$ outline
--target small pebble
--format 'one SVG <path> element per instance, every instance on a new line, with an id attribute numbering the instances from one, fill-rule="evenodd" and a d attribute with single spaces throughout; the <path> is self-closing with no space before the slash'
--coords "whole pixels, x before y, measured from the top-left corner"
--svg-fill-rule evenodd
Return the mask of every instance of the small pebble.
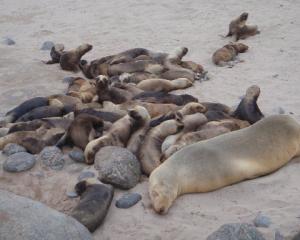
<path id="1" fill-rule="evenodd" d="M 142 196 L 140 194 L 136 193 L 129 193 L 124 195 L 119 199 L 116 202 L 116 207 L 121 208 L 129 208 L 134 205 L 142 199 Z"/>
<path id="2" fill-rule="evenodd" d="M 51 41 L 45 41 L 42 45 L 40 49 L 41 50 L 51 50 L 54 45 L 55 44 Z"/>
<path id="3" fill-rule="evenodd" d="M 77 179 L 78 179 L 79 182 L 83 180 L 88 178 L 92 178 L 95 177 L 95 173 L 94 173 L 90 171 L 85 171 L 81 172 Z"/>
<path id="4" fill-rule="evenodd" d="M 14 143 L 10 143 L 6 145 L 5 146 L 3 150 L 3 154 L 4 154 L 8 156 L 9 156 L 16 153 L 21 152 L 26 152 L 26 149 L 24 147 Z"/>
<path id="5" fill-rule="evenodd" d="M 85 161 L 85 159 L 84 154 L 82 150 L 73 150 L 68 153 L 68 154 L 71 159 L 77 162 L 84 163 Z"/>
<path id="6" fill-rule="evenodd" d="M 4 37 L 4 38 L 3 42 L 2 40 L 3 44 L 8 45 L 15 45 L 15 41 L 12 39 L 8 37 Z"/>
<path id="7" fill-rule="evenodd" d="M 259 213 L 254 220 L 254 222 L 253 220 L 255 226 L 257 227 L 261 227 L 268 228 L 270 226 L 271 222 L 270 218 L 261 214 L 262 213 Z"/>
<path id="8" fill-rule="evenodd" d="M 25 171 L 30 169 L 34 166 L 36 161 L 35 157 L 31 154 L 26 152 L 19 152 L 9 156 L 4 162 L 3 164 L 3 168 L 5 171 L 12 172 L 18 172 Z"/>
<path id="9" fill-rule="evenodd" d="M 72 191 L 73 192 L 67 192 L 66 195 L 70 198 L 75 198 L 79 196 L 76 192 Z"/>

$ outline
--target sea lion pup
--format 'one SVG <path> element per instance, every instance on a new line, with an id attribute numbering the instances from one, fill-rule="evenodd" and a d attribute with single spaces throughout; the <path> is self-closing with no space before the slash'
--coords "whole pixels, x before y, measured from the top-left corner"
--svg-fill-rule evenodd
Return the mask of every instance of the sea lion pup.
<path id="1" fill-rule="evenodd" d="M 193 84 L 189 79 L 185 78 L 179 78 L 172 81 L 164 79 L 148 79 L 144 80 L 137 84 L 137 87 L 145 91 L 156 91 L 169 92 L 174 90 L 183 89 L 187 88 L 192 86 Z"/>
<path id="2" fill-rule="evenodd" d="M 182 120 L 182 116 L 178 116 L 178 118 L 176 119 L 166 121 L 159 125 L 151 129 L 147 134 L 141 147 L 139 154 L 139 159 L 141 163 L 142 171 L 148 176 L 154 169 L 160 165 L 161 150 L 161 146 L 163 142 L 167 136 L 175 134 L 182 130 L 184 126 Z"/>
<path id="3" fill-rule="evenodd" d="M 2 150 L 6 144 L 10 143 L 14 143 L 18 144 L 22 146 L 29 152 L 33 154 L 36 154 L 40 152 L 44 147 L 49 146 L 55 145 L 60 138 L 62 137 L 65 132 L 65 129 L 59 128 L 50 128 L 42 126 L 36 130 L 32 131 L 19 131 L 11 133 L 5 136 L 0 138 L 0 150 Z"/>
<path id="4" fill-rule="evenodd" d="M 176 142 L 181 136 L 189 132 L 193 132 L 198 130 L 202 126 L 207 123 L 207 119 L 204 114 L 200 113 L 194 113 L 194 114 L 183 116 L 183 120 L 182 120 L 184 127 L 179 133 L 172 135 L 168 136 L 164 141 L 161 147 L 161 151 L 163 152 Z"/>
<path id="5" fill-rule="evenodd" d="M 78 72 L 80 68 L 79 67 L 79 63 L 82 56 L 86 53 L 92 49 L 92 45 L 88 44 L 83 44 L 78 47 L 72 50 L 62 52 L 61 57 L 60 55 L 60 60 L 59 62 L 62 69 L 65 70 L 69 71 Z"/>
<path id="6" fill-rule="evenodd" d="M 212 128 L 209 128 L 193 132 L 188 132 L 180 136 L 169 148 L 165 150 L 161 156 L 161 162 L 163 162 L 176 152 L 180 150 L 182 148 L 188 145 L 190 145 L 194 143 L 212 138 L 222 134 L 227 133 L 231 131 L 230 129 L 220 125 L 221 126 L 216 126 Z"/>
<path id="7" fill-rule="evenodd" d="M 229 62 L 235 60 L 237 55 L 240 53 L 243 53 L 248 50 L 248 46 L 242 43 L 229 43 L 216 51 L 213 55 L 212 58 L 213 63 L 220 66 L 224 66 Z"/>
<path id="8" fill-rule="evenodd" d="M 206 112 L 206 107 L 201 104 L 202 103 L 191 102 L 189 103 L 182 107 L 177 107 L 176 111 L 172 111 L 167 113 L 168 114 L 158 116 L 158 117 L 152 119 L 149 126 L 154 127 L 158 125 L 164 121 L 172 119 L 175 119 L 176 115 L 176 113 L 180 113 L 182 116 L 189 115 L 196 113 L 202 113 Z"/>
<path id="9" fill-rule="evenodd" d="M 260 88 L 256 85 L 252 85 L 246 90 L 246 94 L 241 101 L 233 114 L 233 117 L 250 122 L 252 124 L 258 121 L 264 117 L 264 116 L 261 112 L 257 104 L 257 100 L 260 94 Z"/>
<path id="10" fill-rule="evenodd" d="M 87 103 L 91 102 L 96 95 L 96 82 L 87 80 L 80 77 L 77 77 L 76 79 L 75 77 L 69 85 L 67 91 L 67 95 L 79 98 L 83 103 Z"/>
<path id="11" fill-rule="evenodd" d="M 244 27 L 240 28 L 237 34 L 236 35 L 236 41 L 238 41 L 240 39 L 245 39 L 250 36 L 253 36 L 260 33 L 260 31 L 259 31 L 257 26 L 255 25 L 245 25 Z"/>
<path id="12" fill-rule="evenodd" d="M 245 12 L 243 13 L 237 18 L 231 21 L 229 25 L 229 30 L 227 35 L 225 36 L 227 37 L 232 36 L 237 34 L 240 29 L 244 27 L 248 18 L 248 13 Z"/>
<path id="13" fill-rule="evenodd" d="M 300 155 L 300 125 L 292 117 L 285 115 L 276 115 L 265 118 L 246 128 L 221 135 L 208 140 L 196 143 L 185 147 L 174 154 L 151 173 L 149 180 L 149 193 L 155 211 L 162 214 L 167 212 L 169 208 L 177 197 L 186 193 L 209 192 L 244 180 L 251 179 L 271 173 L 277 170 L 288 162 L 293 158 Z"/>
<path id="14" fill-rule="evenodd" d="M 187 103 L 194 102 L 198 102 L 198 99 L 188 94 L 184 94 L 178 95 L 169 93 L 159 92 L 152 92 L 148 91 L 150 92 L 144 92 L 139 94 L 132 98 L 132 100 L 137 100 L 145 102 L 154 103 L 161 103 L 174 104 L 180 106 L 186 105 Z"/>
<path id="15" fill-rule="evenodd" d="M 55 44 L 51 49 L 50 54 L 51 60 L 47 61 L 42 61 L 46 64 L 52 64 L 59 63 L 61 55 L 62 55 L 64 49 L 64 45 L 62 44 Z"/>
<path id="16" fill-rule="evenodd" d="M 84 151 L 85 159 L 87 164 L 93 164 L 95 155 L 99 150 L 101 148 L 105 146 L 116 146 L 125 147 L 132 133 L 137 130 L 140 126 L 144 124 L 144 122 L 148 121 L 150 117 L 149 114 L 145 108 L 140 106 L 136 106 L 135 108 L 128 111 L 128 114 L 114 123 L 106 134 L 99 138 L 89 142 Z"/>
<path id="17" fill-rule="evenodd" d="M 90 232 L 94 232 L 102 223 L 108 211 L 110 205 L 113 198 L 114 192 L 114 188 L 110 185 L 101 183 L 95 179 L 89 178 L 80 182 L 75 185 L 75 190 L 78 195 L 80 195 L 80 200 L 77 206 L 71 211 L 71 216 L 77 220 L 86 227 L 87 227 Z"/>
<path id="18" fill-rule="evenodd" d="M 60 147 L 63 145 L 68 144 L 72 144 L 84 150 L 87 144 L 91 141 L 102 136 L 103 132 L 104 123 L 102 119 L 85 113 L 84 113 L 77 115 L 73 121 L 65 134 L 56 145 Z"/>

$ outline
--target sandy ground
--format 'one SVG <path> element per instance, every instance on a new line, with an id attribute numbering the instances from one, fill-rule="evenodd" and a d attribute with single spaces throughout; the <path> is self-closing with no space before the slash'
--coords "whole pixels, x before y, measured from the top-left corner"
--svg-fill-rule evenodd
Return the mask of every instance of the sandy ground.
<path id="1" fill-rule="evenodd" d="M 10 46 L 0 44 L 0 115 L 21 102 L 35 96 L 44 96 L 65 91 L 66 84 L 62 82 L 63 77 L 75 75 L 61 70 L 58 65 L 44 65 L 41 61 L 49 58 L 49 52 L 40 50 L 42 43 L 47 40 L 65 44 L 67 48 L 73 48 L 84 42 L 91 43 L 95 48 L 84 57 L 89 60 L 118 52 L 135 47 L 143 47 L 158 51 L 169 52 L 177 46 L 185 46 L 190 49 L 186 58 L 201 63 L 210 74 L 211 79 L 185 91 L 196 96 L 201 100 L 222 102 L 234 107 L 250 85 L 256 84 L 262 87 L 258 105 L 266 115 L 277 113 L 280 107 L 300 121 L 299 73 L 300 49 L 300 22 L 298 17 L 300 10 L 300 2 L 289 0 L 259 1 L 225 1 L 181 0 L 151 1 L 147 0 L 107 1 L 69 1 L 47 0 L 43 1 L 25 0 L 0 0 L 0 37 L 8 36 L 16 41 L 16 45 Z M 260 211 L 272 219 L 272 226 L 268 229 L 262 229 L 267 239 L 274 239 L 274 233 L 277 228 L 287 237 L 300 228 L 300 195 L 299 178 L 300 162 L 296 159 L 277 172 L 269 176 L 227 187 L 221 190 L 205 194 L 196 194 L 180 197 L 166 216 L 158 216 L 149 209 L 149 201 L 147 193 L 147 181 L 130 190 L 143 194 L 143 200 L 129 210 L 121 210 L 112 205 L 105 222 L 94 234 L 96 239 L 205 239 L 207 235 L 226 222 L 251 222 Z M 219 36 L 227 33 L 229 21 L 244 11 L 249 12 L 249 24 L 258 24 L 261 34 L 243 41 L 250 47 L 248 52 L 240 55 L 240 59 L 245 61 L 231 68 L 223 68 L 214 66 L 211 61 L 211 54 L 231 40 Z M 63 212 L 68 212 L 71 207 L 62 207 L 61 203 L 72 206 L 76 200 L 68 200 L 58 194 L 52 196 L 57 201 L 49 201 L 52 183 L 60 189 L 58 193 L 65 193 L 64 178 L 74 178 L 75 172 L 69 172 L 56 174 L 50 173 L 37 184 L 41 195 L 29 194 L 31 187 L 30 173 L 15 175 L 0 172 L 0 188 L 8 189 L 22 195 L 37 199 Z M 29 181 L 21 187 L 24 179 Z M 115 199 L 123 193 L 117 192 Z"/>

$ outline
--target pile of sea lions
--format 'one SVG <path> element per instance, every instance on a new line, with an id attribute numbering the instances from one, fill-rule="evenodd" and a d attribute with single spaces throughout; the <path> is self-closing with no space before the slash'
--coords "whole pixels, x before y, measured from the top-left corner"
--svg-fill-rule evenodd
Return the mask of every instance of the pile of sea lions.
<path id="1" fill-rule="evenodd" d="M 7 113 L 1 125 L 0 150 L 8 143 L 18 143 L 34 154 L 39 153 L 44 147 L 54 145 L 62 148 L 67 145 L 83 150 L 86 164 L 93 164 L 97 151 L 106 146 L 117 146 L 129 149 L 141 163 L 142 172 L 149 177 L 149 192 L 154 211 L 165 214 L 178 196 L 186 193 L 211 191 L 246 179 L 250 179 L 275 171 L 300 152 L 300 125 L 288 116 L 276 116 L 265 118 L 256 103 L 261 89 L 255 85 L 249 87 L 235 110 L 223 103 L 207 102 L 199 102 L 197 98 L 188 94 L 175 94 L 170 91 L 191 87 L 195 81 L 205 77 L 206 73 L 201 65 L 192 61 L 182 60 L 189 50 L 185 47 L 178 48 L 171 54 L 151 51 L 143 48 L 136 48 L 88 62 L 81 57 L 93 48 L 91 44 L 84 44 L 73 50 L 66 51 L 61 43 L 52 48 L 50 53 L 51 59 L 46 64 L 59 63 L 62 69 L 76 72 L 81 70 L 86 78 L 75 77 L 70 80 L 65 94 L 57 94 L 46 97 L 37 97 L 27 100 Z M 106 214 L 107 208 L 99 205 L 112 199 L 107 187 L 96 181 L 84 180 L 76 185 L 75 190 L 83 198 L 73 212 L 74 216 L 92 231 L 96 229 Z M 248 17 L 248 13 L 244 13 L 230 24 L 228 36 L 235 36 L 237 40 L 259 33 L 256 26 L 249 26 L 245 24 Z M 241 43 L 230 43 L 217 51 L 213 56 L 213 63 L 220 64 L 233 60 L 236 55 L 245 51 L 249 48 Z"/>

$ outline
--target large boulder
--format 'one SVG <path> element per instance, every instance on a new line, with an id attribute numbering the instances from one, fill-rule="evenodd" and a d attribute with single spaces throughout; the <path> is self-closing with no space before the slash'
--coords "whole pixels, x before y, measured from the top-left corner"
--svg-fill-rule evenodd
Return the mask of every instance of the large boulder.
<path id="1" fill-rule="evenodd" d="M 141 169 L 140 164 L 135 155 L 125 148 L 118 147 L 112 146 L 108 146 L 100 149 L 97 153 L 95 157 L 95 169 L 98 170 L 100 182 L 101 181 L 105 183 L 111 184 L 116 187 L 123 189 L 129 189 L 135 186 L 138 182 L 140 178 L 141 174 Z"/>
<path id="2" fill-rule="evenodd" d="M 230 224 L 226 224 L 222 225 L 219 229 L 207 237 L 207 240 L 266 240 L 263 236 L 253 225 L 245 223 L 234 223 Z"/>
<path id="3" fill-rule="evenodd" d="M 88 230 L 81 224 L 73 218 L 56 211 L 39 202 L 34 201 L 14 194 L 6 191 L 0 190 L 0 231 L 1 239 L 6 240 L 51 240 L 55 239 L 74 240 L 92 240 L 92 237 Z"/>
<path id="4" fill-rule="evenodd" d="M 19 152 L 11 155 L 6 159 L 3 165 L 3 169 L 8 172 L 20 172 L 25 171 L 30 169 L 34 166 L 36 161 L 35 156 L 29 153 L 25 152 Z"/>

